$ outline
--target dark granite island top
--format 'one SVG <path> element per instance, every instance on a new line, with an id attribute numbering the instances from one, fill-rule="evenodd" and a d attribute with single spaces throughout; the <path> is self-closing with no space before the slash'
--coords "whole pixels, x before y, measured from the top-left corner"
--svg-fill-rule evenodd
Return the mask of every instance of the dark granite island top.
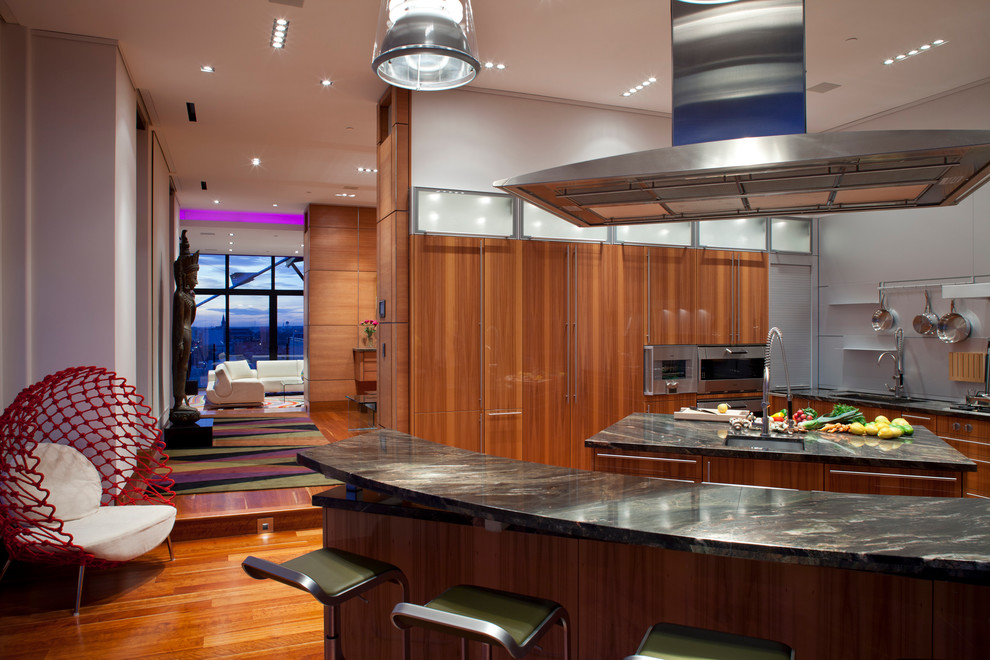
<path id="1" fill-rule="evenodd" d="M 719 556 L 861 570 L 939 580 L 990 584 L 990 502 L 976 499 L 862 495 L 684 483 L 556 467 L 491 456 L 445 446 L 389 430 L 379 430 L 299 452 L 297 462 L 329 477 L 422 507 L 415 515 L 461 515 L 544 534 L 631 544 Z M 363 510 L 363 502 L 315 496 L 316 505 Z"/>
<path id="2" fill-rule="evenodd" d="M 857 436 L 846 433 L 835 434 L 811 432 L 796 434 L 803 441 L 792 448 L 764 449 L 725 445 L 729 425 L 722 421 L 693 421 L 677 420 L 670 414 L 634 413 L 586 440 L 586 446 L 647 452 L 662 452 L 823 463 L 896 468 L 912 468 L 928 470 L 976 471 L 977 465 L 926 428 L 917 426 L 912 437 L 893 440 L 879 440 L 873 436 Z"/>

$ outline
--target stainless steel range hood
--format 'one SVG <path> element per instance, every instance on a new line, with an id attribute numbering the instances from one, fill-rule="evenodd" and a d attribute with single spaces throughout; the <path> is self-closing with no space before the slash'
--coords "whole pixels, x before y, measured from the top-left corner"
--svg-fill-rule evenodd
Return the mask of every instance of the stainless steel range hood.
<path id="1" fill-rule="evenodd" d="M 775 215 L 827 214 L 856 211 L 946 206 L 956 204 L 990 178 L 990 131 L 960 130 L 886 131 L 798 134 L 740 138 L 657 149 L 582 162 L 497 181 L 494 186 L 518 196 L 579 226 L 593 226 L 717 219 Z"/>

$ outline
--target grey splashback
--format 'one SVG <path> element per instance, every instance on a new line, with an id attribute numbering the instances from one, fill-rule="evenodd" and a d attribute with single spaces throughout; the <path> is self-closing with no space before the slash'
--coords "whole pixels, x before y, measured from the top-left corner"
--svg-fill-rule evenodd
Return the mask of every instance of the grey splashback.
<path id="1" fill-rule="evenodd" d="M 940 316 L 949 312 L 950 300 L 942 297 L 941 284 L 956 281 L 990 281 L 990 214 L 990 190 L 983 189 L 956 207 L 827 217 L 819 221 L 819 273 L 818 386 L 841 387 L 881 392 L 891 380 L 892 362 L 876 363 L 881 351 L 894 349 L 894 333 L 878 334 L 872 330 L 871 315 L 879 305 L 877 287 L 879 282 L 886 282 L 886 306 L 896 311 L 905 336 L 905 384 L 909 395 L 956 401 L 982 385 L 948 380 L 949 352 L 986 352 L 990 324 L 990 297 L 956 299 L 956 309 L 972 323 L 970 338 L 949 346 L 934 336 L 921 336 L 912 328 L 913 317 L 923 311 L 925 287 L 930 292 L 933 311 Z"/>

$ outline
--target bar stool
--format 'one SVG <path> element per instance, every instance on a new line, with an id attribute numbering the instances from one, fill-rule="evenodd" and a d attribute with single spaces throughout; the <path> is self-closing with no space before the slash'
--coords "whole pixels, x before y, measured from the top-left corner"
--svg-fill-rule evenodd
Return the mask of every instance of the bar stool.
<path id="1" fill-rule="evenodd" d="M 478 641 L 483 644 L 483 659 L 489 660 L 491 656 L 491 644 L 502 646 L 514 658 L 523 658 L 555 622 L 564 628 L 564 659 L 570 659 L 568 615 L 564 607 L 554 601 L 470 585 L 459 585 L 448 589 L 434 599 L 422 606 L 404 602 L 399 603 L 393 610 L 391 617 L 394 625 L 403 630 L 417 626 L 461 637 L 461 658 L 467 658 L 467 640 Z"/>
<path id="2" fill-rule="evenodd" d="M 785 644 L 768 640 L 691 627 L 665 623 L 658 623 L 649 630 L 642 641 L 635 655 L 627 656 L 626 660 L 646 660 L 654 658 L 662 658 L 669 660 L 792 660 L 794 656 L 793 650 Z"/>
<path id="3" fill-rule="evenodd" d="M 392 564 L 337 549 L 322 548 L 278 564 L 252 556 L 246 557 L 242 563 L 243 570 L 254 579 L 271 579 L 307 592 L 324 605 L 325 660 L 344 660 L 340 636 L 340 605 L 384 582 L 393 582 L 399 585 L 402 591 L 402 601 L 408 597 L 408 581 L 402 571 Z M 409 658 L 409 632 L 403 631 L 403 659 Z"/>

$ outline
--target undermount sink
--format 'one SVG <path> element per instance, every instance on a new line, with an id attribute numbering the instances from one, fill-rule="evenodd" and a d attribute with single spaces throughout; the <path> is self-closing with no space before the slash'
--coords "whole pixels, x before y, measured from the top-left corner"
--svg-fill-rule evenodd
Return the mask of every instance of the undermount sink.
<path id="1" fill-rule="evenodd" d="M 913 397 L 903 396 L 898 397 L 891 394 L 884 394 L 861 392 L 845 390 L 834 390 L 829 392 L 830 395 L 839 398 L 844 398 L 856 401 L 871 403 L 888 404 L 907 403 L 919 400 Z"/>
<path id="2" fill-rule="evenodd" d="M 803 438 L 788 436 L 772 436 L 765 438 L 758 435 L 749 436 L 751 435 L 733 434 L 726 437 L 726 446 L 731 447 L 740 447 L 756 449 L 779 450 L 804 450 L 804 443 Z"/>

